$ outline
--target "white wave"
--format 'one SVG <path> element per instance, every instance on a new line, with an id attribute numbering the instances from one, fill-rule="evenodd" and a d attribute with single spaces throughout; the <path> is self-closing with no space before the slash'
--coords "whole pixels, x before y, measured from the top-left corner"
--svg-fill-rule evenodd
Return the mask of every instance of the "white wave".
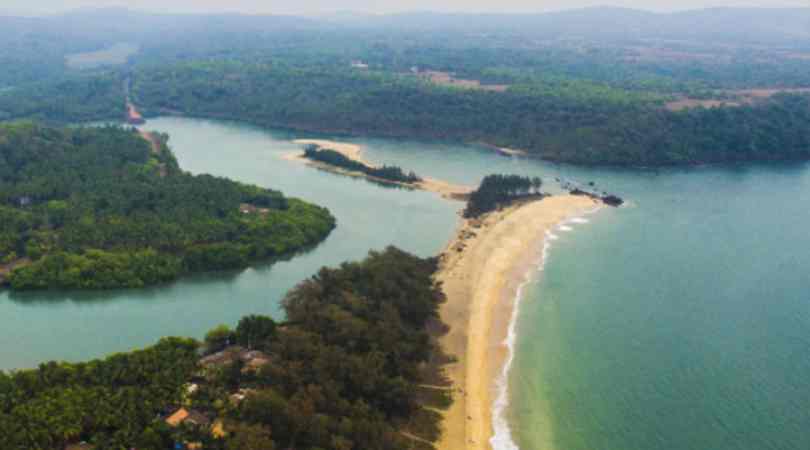
<path id="1" fill-rule="evenodd" d="M 517 319 L 519 315 L 519 308 L 524 289 L 532 280 L 531 275 L 534 271 L 528 271 L 516 292 L 512 313 L 510 318 L 507 336 L 504 342 L 507 348 L 507 357 L 503 367 L 496 381 L 497 396 L 493 403 L 493 411 L 492 415 L 493 425 L 493 435 L 490 440 L 493 450 L 520 450 L 513 439 L 506 414 L 509 404 L 509 375 L 514 359 L 514 348 L 517 338 Z M 550 248 L 549 239 L 554 234 L 547 231 L 537 271 L 542 271 Z"/>
<path id="2" fill-rule="evenodd" d="M 517 321 L 522 300 L 524 288 L 533 281 L 531 275 L 535 271 L 528 271 L 517 289 L 512 312 L 509 323 L 507 336 L 504 343 L 507 348 L 507 356 L 503 367 L 496 380 L 496 388 L 497 394 L 493 404 L 492 416 L 493 426 L 493 435 L 490 440 L 490 444 L 493 450 L 520 450 L 513 438 L 506 414 L 509 406 L 509 376 L 515 356 L 515 344 L 517 340 Z M 559 237 L 548 230 L 537 267 L 538 272 L 543 271 L 549 254 L 550 242 Z M 560 224 L 559 229 L 565 231 L 569 231 L 573 228 Z M 598 207 L 586 213 L 590 214 L 597 211 Z M 586 221 L 577 223 L 588 223 Z"/>
<path id="3" fill-rule="evenodd" d="M 578 217 L 577 217 L 570 219 L 570 223 L 583 224 L 589 223 L 589 220 L 584 218 Z"/>

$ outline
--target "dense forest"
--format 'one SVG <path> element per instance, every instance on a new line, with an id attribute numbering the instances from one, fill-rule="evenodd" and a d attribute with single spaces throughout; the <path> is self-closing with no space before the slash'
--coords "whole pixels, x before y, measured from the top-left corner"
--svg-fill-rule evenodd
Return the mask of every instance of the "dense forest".
<path id="1" fill-rule="evenodd" d="M 70 288 L 94 289 L 143 286 L 172 280 L 187 272 L 240 268 L 252 261 L 283 255 L 318 243 L 333 229 L 334 219 L 327 210 L 296 199 L 287 198 L 278 192 L 207 175 L 194 176 L 181 171 L 166 143 L 168 136 L 158 134 L 155 149 L 133 129 L 114 127 L 92 128 L 51 128 L 31 123 L 0 125 L 0 264 L 19 264 L 8 276 L 8 283 L 15 289 Z"/>
<path id="2" fill-rule="evenodd" d="M 168 428 L 154 419 L 166 406 L 180 401 L 183 394 L 183 387 L 196 368 L 198 344 L 190 339 L 167 338 L 150 348 L 125 354 L 112 355 L 103 360 L 74 364 L 51 362 L 40 365 L 38 369 L 17 371 L 6 374 L 0 371 L 0 433 L 3 437 L 1 446 L 5 449 L 25 449 L 38 450 L 63 449 L 67 443 L 90 439 L 101 449 L 128 448 L 165 449 L 161 435 Z"/>
<path id="3" fill-rule="evenodd" d="M 322 449 L 391 449 L 430 448 L 399 433 L 407 430 L 431 442 L 439 435 L 438 414 L 426 408 L 418 399 L 418 384 L 422 383 L 423 366 L 436 350 L 433 340 L 426 330 L 428 323 L 436 320 L 443 295 L 432 279 L 437 264 L 435 259 L 422 259 L 393 248 L 380 252 L 372 252 L 366 260 L 358 263 L 344 263 L 338 268 L 325 268 L 292 290 L 283 302 L 289 325 L 280 327 L 272 337 L 253 345 L 267 354 L 272 362 L 253 374 L 235 370 L 226 371 L 199 396 L 204 399 L 207 392 L 216 392 L 216 386 L 238 386 L 254 389 L 243 402 L 225 412 L 229 422 L 257 426 L 268 430 L 276 448 Z"/>
<path id="4" fill-rule="evenodd" d="M 503 175 L 496 174 L 486 176 L 475 191 L 471 193 L 466 207 L 462 215 L 467 218 L 474 218 L 503 207 L 518 199 L 541 196 L 542 179 L 536 177 L 532 178 L 515 175 Z"/>
<path id="5" fill-rule="evenodd" d="M 315 145 L 308 145 L 305 150 L 304 157 L 308 159 L 345 169 L 350 171 L 359 172 L 375 178 L 393 182 L 411 184 L 423 180 L 413 172 L 405 173 L 400 167 L 385 165 L 381 167 L 372 167 L 347 157 L 341 153 L 330 149 L 322 149 Z"/>
<path id="6" fill-rule="evenodd" d="M 805 96 L 782 94 L 751 105 L 669 111 L 653 101 L 624 101 L 620 92 L 610 87 L 616 99 L 595 88 L 592 96 L 586 83 L 579 89 L 550 93 L 545 90 L 511 88 L 504 92 L 437 86 L 412 77 L 374 72 L 286 67 L 262 63 L 203 62 L 140 71 L 136 83 L 137 98 L 152 114 L 177 111 L 196 116 L 236 118 L 262 126 L 278 126 L 325 131 L 460 140 L 523 149 L 548 160 L 586 164 L 650 165 L 693 164 L 758 160 L 789 160 L 810 158 L 810 103 Z"/>
<path id="7" fill-rule="evenodd" d="M 199 361 L 198 342 L 175 338 L 165 339 L 152 348 L 81 364 L 47 363 L 34 370 L 0 373 L 0 433 L 7 448 L 45 449 L 62 448 L 65 444 L 84 441 L 101 448 L 171 449 L 176 443 L 202 442 L 205 449 L 242 450 L 300 449 L 304 450 L 429 449 L 439 433 L 439 415 L 426 406 L 447 407 L 450 397 L 439 395 L 429 402 L 417 386 L 424 382 L 425 365 L 436 353 L 435 338 L 427 332 L 429 322 L 436 322 L 443 295 L 432 279 L 437 266 L 436 259 L 422 259 L 390 247 L 382 252 L 373 252 L 363 261 L 324 269 L 289 292 L 284 302 L 287 322 L 276 324 L 270 317 L 246 316 L 233 331 L 223 326 L 210 331 L 201 349 L 210 357 Z M 196 412 L 208 422 L 170 428 L 164 419 L 180 406 Z M 261 354 L 262 366 L 248 366 L 240 359 L 217 359 L 232 349 L 231 344 L 239 344 L 242 353 Z M 212 434 L 210 422 L 218 418 L 223 433 Z M 207 359 L 220 362 L 206 365 Z"/>
<path id="8" fill-rule="evenodd" d="M 120 119 L 124 114 L 125 96 L 123 88 L 123 78 L 113 72 L 102 74 L 72 74 L 49 80 L 25 83 L 5 91 L 0 90 L 0 121 L 23 119 L 37 120 L 49 123 L 60 124 L 84 122 L 113 119 Z"/>
<path id="9" fill-rule="evenodd" d="M 674 15 L 608 8 L 596 8 L 557 14 L 523 15 L 479 15 L 408 14 L 374 17 L 341 16 L 329 19 L 265 16 L 148 15 L 124 10 L 87 11 L 42 19 L 0 18 L 0 60 L 11 68 L 0 75 L 0 121 L 25 118 L 61 123 L 121 118 L 125 94 L 122 81 L 132 75 L 134 100 L 150 114 L 181 114 L 246 121 L 262 126 L 373 135 L 479 142 L 524 150 L 551 161 L 642 166 L 807 159 L 810 107 L 798 88 L 810 88 L 810 41 L 797 34 L 807 10 L 707 10 Z M 78 55 L 115 47 L 123 41 L 140 50 L 125 60 L 80 71 L 65 62 Z M 669 111 L 666 106 L 676 101 L 685 102 L 685 110 Z M 772 95 L 780 89 L 794 89 L 793 95 Z M 686 32 L 692 40 L 672 39 Z M 786 27 L 776 30 L 769 23 L 783 23 Z"/>

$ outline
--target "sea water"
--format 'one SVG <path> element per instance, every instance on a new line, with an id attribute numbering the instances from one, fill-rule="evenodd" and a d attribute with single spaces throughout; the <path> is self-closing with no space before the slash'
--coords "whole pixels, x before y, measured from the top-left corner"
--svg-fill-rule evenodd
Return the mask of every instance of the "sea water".
<path id="1" fill-rule="evenodd" d="M 366 146 L 366 158 L 456 183 L 476 184 L 487 173 L 513 173 L 544 177 L 549 191 L 559 191 L 553 180 L 596 181 L 596 187 L 624 197 L 629 205 L 571 220 L 549 233 L 543 268 L 527 275 L 510 334 L 515 351 L 496 398 L 503 414 L 496 416 L 497 448 L 580 450 L 786 450 L 810 448 L 810 237 L 810 167 L 806 164 L 761 164 L 664 170 L 588 169 L 499 156 L 484 148 L 449 143 L 383 139 L 346 139 Z M 145 128 L 169 133 L 181 166 L 195 173 L 210 173 L 277 189 L 329 207 L 338 219 L 338 228 L 321 246 L 291 260 L 224 274 L 205 274 L 147 290 L 90 293 L 60 292 L 20 294 L 0 292 L 0 368 L 30 367 L 45 360 L 80 360 L 147 345 L 164 335 L 200 336 L 218 323 L 232 324 L 249 312 L 282 316 L 279 303 L 286 291 L 321 267 L 363 257 L 367 251 L 394 244 L 423 256 L 436 254 L 453 234 L 459 205 L 429 193 L 386 188 L 368 182 L 316 170 L 281 159 L 282 154 L 299 149 L 289 139 L 311 137 L 303 133 L 269 132 L 238 124 L 193 119 L 163 118 L 148 122 Z"/>
<path id="2" fill-rule="evenodd" d="M 514 336 L 514 354 L 507 381 L 496 395 L 495 449 L 558 450 L 797 450 L 810 448 L 810 166 L 806 163 L 750 164 L 672 169 L 589 169 L 495 156 L 483 149 L 462 149 L 457 146 L 362 139 L 380 160 L 460 183 L 475 181 L 487 173 L 514 173 L 587 183 L 624 197 L 628 204 L 621 208 L 604 208 L 596 214 L 563 223 L 547 237 L 547 257 L 522 289 Z"/>

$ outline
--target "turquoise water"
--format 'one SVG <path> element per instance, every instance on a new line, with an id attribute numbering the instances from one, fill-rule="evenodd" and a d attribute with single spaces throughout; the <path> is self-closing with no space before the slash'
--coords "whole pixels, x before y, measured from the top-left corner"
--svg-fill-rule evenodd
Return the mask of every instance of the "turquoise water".
<path id="1" fill-rule="evenodd" d="M 681 449 L 810 449 L 810 236 L 805 225 L 810 219 L 810 171 L 803 165 L 722 169 L 712 168 L 646 174 L 634 178 L 610 177 L 608 182 L 631 199 L 635 207 L 604 211 L 590 218 L 591 224 L 576 226 L 553 244 L 545 269 L 527 292 L 521 310 L 516 363 L 511 377 L 512 407 L 510 414 L 518 443 L 523 449 L 616 450 Z"/>
<path id="2" fill-rule="evenodd" d="M 588 217 L 588 224 L 569 224 L 573 231 L 556 231 L 543 271 L 526 287 L 520 309 L 515 361 L 510 376 L 510 408 L 507 414 L 515 442 L 521 449 L 596 450 L 781 450 L 810 448 L 810 231 L 810 164 L 754 165 L 667 170 L 637 170 L 585 169 L 496 156 L 484 149 L 462 151 L 453 145 L 424 147 L 419 160 L 398 152 L 400 146 L 419 148 L 419 144 L 366 139 L 382 160 L 459 182 L 472 182 L 491 172 L 510 172 L 586 181 L 626 197 L 631 204 L 621 209 L 605 209 Z"/>
<path id="3" fill-rule="evenodd" d="M 810 237 L 810 164 L 756 165 L 668 170 L 641 170 L 585 169 L 496 156 L 487 150 L 359 138 L 373 150 L 372 158 L 457 182 L 473 183 L 489 172 L 510 172 L 595 182 L 598 186 L 626 197 L 631 204 L 621 209 L 605 209 L 588 217 L 588 224 L 568 224 L 573 231 L 556 231 L 545 266 L 525 289 L 520 309 L 515 363 L 510 374 L 510 421 L 515 443 L 524 450 L 668 450 L 809 449 L 810 445 Z"/>
<path id="4" fill-rule="evenodd" d="M 489 172 L 509 172 L 590 181 L 631 201 L 627 208 L 602 210 L 567 232 L 557 231 L 544 269 L 526 289 L 520 311 L 515 364 L 510 377 L 510 420 L 515 440 L 522 449 L 597 450 L 781 450 L 810 448 L 810 232 L 810 166 L 803 164 L 655 171 L 634 171 L 577 168 L 498 156 L 485 149 L 452 144 L 372 139 L 349 139 L 367 146 L 367 158 L 456 182 L 473 184 Z M 297 149 L 288 139 L 308 136 L 279 132 L 270 133 L 235 124 L 188 119 L 165 118 L 152 121 L 145 128 L 169 132 L 182 167 L 197 173 L 212 173 L 279 189 L 329 207 L 338 218 L 339 226 L 323 245 L 292 260 L 223 275 L 204 275 L 152 290 L 103 293 L 0 294 L 0 368 L 27 367 L 48 359 L 78 360 L 147 345 L 165 334 L 200 336 L 217 323 L 235 323 L 244 313 L 280 314 L 278 303 L 284 292 L 322 266 L 360 258 L 370 249 L 394 244 L 422 255 L 435 254 L 452 234 L 458 205 L 428 193 L 403 191 L 322 172 L 279 159 L 283 153 Z"/>

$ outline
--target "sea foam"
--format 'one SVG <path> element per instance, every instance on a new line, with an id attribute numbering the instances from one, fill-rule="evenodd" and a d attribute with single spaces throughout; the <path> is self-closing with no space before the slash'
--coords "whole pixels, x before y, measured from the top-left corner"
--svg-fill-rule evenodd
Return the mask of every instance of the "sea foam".
<path id="1" fill-rule="evenodd" d="M 523 280 L 519 285 L 516 291 L 512 312 L 509 323 L 507 336 L 504 342 L 507 348 L 507 358 L 495 382 L 497 395 L 493 403 L 492 415 L 493 427 L 493 435 L 490 439 L 490 443 L 493 450 L 520 450 L 513 438 L 507 417 L 507 413 L 509 406 L 509 375 L 515 358 L 515 346 L 517 339 L 517 321 L 524 290 L 533 280 L 532 275 L 535 271 L 527 271 Z M 543 272 L 549 254 L 550 242 L 559 237 L 550 231 L 546 231 L 540 258 L 537 265 L 537 272 Z M 588 219 L 580 218 L 571 218 L 570 222 L 583 223 L 588 223 Z M 572 231 L 571 227 L 560 224 L 559 229 L 563 231 Z M 597 207 L 585 214 L 591 214 L 601 209 Z"/>
<path id="2" fill-rule="evenodd" d="M 519 285 L 516 291 L 512 312 L 509 322 L 507 337 L 504 342 L 508 350 L 506 360 L 502 369 L 496 380 L 496 386 L 497 396 L 493 403 L 492 417 L 493 423 L 493 435 L 490 440 L 493 450 L 520 450 L 513 438 L 506 414 L 509 404 L 509 375 L 514 359 L 514 349 L 517 338 L 517 321 L 519 314 L 519 308 L 525 287 L 533 281 L 532 275 L 533 271 L 527 271 L 523 280 Z M 538 267 L 537 272 L 543 271 L 550 247 L 550 241 L 558 237 L 547 230 Z"/>

